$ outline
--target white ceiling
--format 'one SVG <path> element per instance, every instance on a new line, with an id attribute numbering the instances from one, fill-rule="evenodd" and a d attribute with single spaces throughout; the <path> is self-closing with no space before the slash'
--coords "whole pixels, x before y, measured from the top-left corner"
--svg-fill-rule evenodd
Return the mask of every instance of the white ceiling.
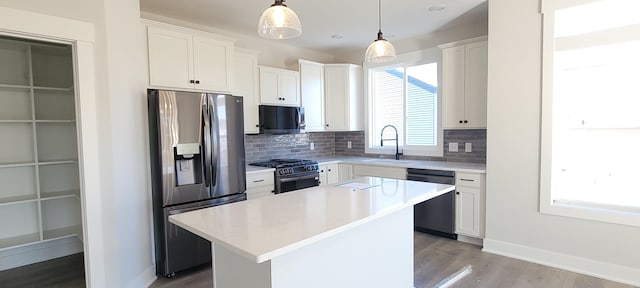
<path id="1" fill-rule="evenodd" d="M 378 0 L 287 0 L 286 5 L 297 13 L 301 21 L 303 32 L 300 38 L 270 41 L 281 41 L 294 46 L 331 53 L 366 48 L 376 37 L 378 26 Z M 382 0 L 382 32 L 390 42 L 422 36 L 437 31 L 445 30 L 458 26 L 487 20 L 487 0 Z M 201 25 L 209 26 L 240 34 L 257 36 L 257 22 L 262 12 L 275 1 L 272 0 L 140 0 L 141 11 L 177 19 Z M 430 12 L 429 7 L 445 4 L 446 10 Z M 342 35 L 342 39 L 333 39 L 331 35 Z"/>

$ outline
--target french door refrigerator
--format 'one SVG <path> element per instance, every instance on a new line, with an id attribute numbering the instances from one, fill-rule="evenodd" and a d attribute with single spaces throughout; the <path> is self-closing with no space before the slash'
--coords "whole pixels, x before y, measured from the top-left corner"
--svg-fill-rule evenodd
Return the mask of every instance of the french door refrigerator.
<path id="1" fill-rule="evenodd" d="M 243 118 L 243 99 L 233 95 L 148 89 L 148 99 L 152 184 L 152 199 L 154 223 L 156 266 L 156 274 L 170 277 L 179 271 L 211 261 L 211 248 L 209 242 L 169 222 L 168 216 L 197 209 L 246 200 L 245 164 Z"/>

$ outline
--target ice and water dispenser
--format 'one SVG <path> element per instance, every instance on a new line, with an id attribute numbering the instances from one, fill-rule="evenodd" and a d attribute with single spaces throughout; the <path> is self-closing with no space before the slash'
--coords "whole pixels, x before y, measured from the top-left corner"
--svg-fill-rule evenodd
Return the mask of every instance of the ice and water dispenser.
<path id="1" fill-rule="evenodd" d="M 184 144 L 177 144 L 174 149 L 174 153 L 176 182 L 176 186 L 181 186 L 185 185 L 198 184 L 202 183 L 203 174 L 202 169 L 203 162 L 201 158 L 202 157 L 201 148 L 199 143 L 186 143 Z"/>

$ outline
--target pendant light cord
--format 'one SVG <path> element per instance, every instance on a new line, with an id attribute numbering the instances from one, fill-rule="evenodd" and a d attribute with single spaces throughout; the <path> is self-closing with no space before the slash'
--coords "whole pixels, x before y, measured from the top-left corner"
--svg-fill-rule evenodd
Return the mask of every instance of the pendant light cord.
<path id="1" fill-rule="evenodd" d="M 381 31 L 381 0 L 379 0 L 379 10 L 378 8 L 379 12 L 378 10 L 379 14 L 379 31 Z"/>

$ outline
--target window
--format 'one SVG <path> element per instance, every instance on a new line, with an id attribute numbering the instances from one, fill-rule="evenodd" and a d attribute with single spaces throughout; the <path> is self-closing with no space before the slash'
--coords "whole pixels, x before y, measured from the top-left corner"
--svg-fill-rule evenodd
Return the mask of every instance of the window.
<path id="1" fill-rule="evenodd" d="M 541 211 L 556 214 L 631 225 L 640 226 L 640 186 L 637 182 L 637 166 L 640 161 L 640 91 L 637 85 L 640 68 L 640 19 L 636 16 L 640 8 L 639 0 L 590 0 L 572 1 L 544 0 L 543 93 L 541 179 Z"/>
<path id="2" fill-rule="evenodd" d="M 398 129 L 398 144 L 406 155 L 442 156 L 442 133 L 440 121 L 440 96 L 438 92 L 439 66 L 439 49 L 435 48 L 398 56 L 397 62 L 382 67 L 364 64 L 367 77 L 367 118 L 366 153 L 391 154 L 395 153 L 395 143 L 391 141 L 384 141 L 384 147 L 380 146 L 382 129 L 387 125 L 392 125 Z M 395 131 L 391 129 L 385 129 L 383 139 L 395 139 Z"/>

